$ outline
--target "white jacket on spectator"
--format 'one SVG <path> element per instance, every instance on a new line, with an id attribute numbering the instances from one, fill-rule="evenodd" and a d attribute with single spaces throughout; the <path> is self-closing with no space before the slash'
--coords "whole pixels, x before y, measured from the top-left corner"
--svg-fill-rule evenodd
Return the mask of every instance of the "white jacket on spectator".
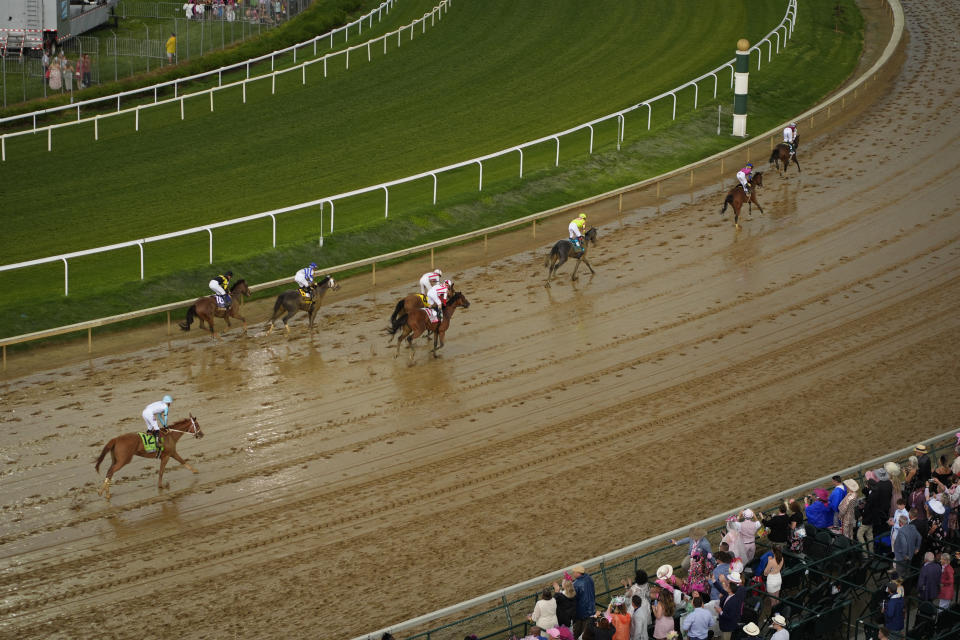
<path id="1" fill-rule="evenodd" d="M 544 630 L 559 626 L 557 615 L 557 604 L 555 599 L 551 598 L 547 600 L 542 599 L 538 600 L 531 616 L 532 622 Z"/>

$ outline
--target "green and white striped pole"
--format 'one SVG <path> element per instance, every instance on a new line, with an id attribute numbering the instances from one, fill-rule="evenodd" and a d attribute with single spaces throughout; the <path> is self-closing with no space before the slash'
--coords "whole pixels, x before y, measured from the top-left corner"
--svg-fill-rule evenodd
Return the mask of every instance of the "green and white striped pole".
<path id="1" fill-rule="evenodd" d="M 749 66 L 750 55 L 748 39 L 740 39 L 737 44 L 735 63 L 734 110 L 732 135 L 746 138 L 747 104 Z"/>

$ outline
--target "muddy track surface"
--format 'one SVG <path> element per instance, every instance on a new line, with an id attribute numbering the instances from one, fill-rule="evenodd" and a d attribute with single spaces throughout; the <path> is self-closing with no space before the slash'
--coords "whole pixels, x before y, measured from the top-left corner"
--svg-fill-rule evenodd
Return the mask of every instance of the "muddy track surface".
<path id="1" fill-rule="evenodd" d="M 566 225 L 558 219 L 550 237 L 515 234 L 492 239 L 489 248 L 463 247 L 444 255 L 442 265 L 473 303 L 457 313 L 438 359 L 421 339 L 412 361 L 405 348 L 397 358 L 382 331 L 395 301 L 409 291 L 423 265 L 402 265 L 379 275 L 380 287 L 352 280 L 325 301 L 317 334 L 307 336 L 302 318 L 292 323 L 291 336 L 229 333 L 218 345 L 196 332 L 159 341 L 139 332 L 106 340 L 96 358 L 55 367 L 58 351 L 42 350 L 29 372 L 0 379 L 0 636 L 21 638 L 260 637 L 276 634 L 333 638 L 359 634 L 590 557 L 949 429 L 960 415 L 960 149 L 957 118 L 960 6 L 927 2 L 908 5 L 903 68 L 868 108 L 839 120 L 828 135 L 810 136 L 801 150 L 804 174 L 770 175 L 760 197 L 767 214 L 748 217 L 739 233 L 718 213 L 724 190 L 719 183 L 623 213 L 601 207 L 590 213 L 602 234 L 590 257 L 598 274 L 571 283 L 567 266 L 550 289 L 542 286 L 544 250 Z M 158 491 L 155 460 L 137 459 L 117 474 L 110 503 L 97 496 L 93 461 L 108 438 L 140 428 L 139 409 L 168 391 L 175 396 L 174 415 L 196 414 L 207 437 L 182 439 L 177 449 L 201 471 L 197 476 L 173 463 Z M 250 307 L 250 319 L 267 316 L 267 302 Z"/>

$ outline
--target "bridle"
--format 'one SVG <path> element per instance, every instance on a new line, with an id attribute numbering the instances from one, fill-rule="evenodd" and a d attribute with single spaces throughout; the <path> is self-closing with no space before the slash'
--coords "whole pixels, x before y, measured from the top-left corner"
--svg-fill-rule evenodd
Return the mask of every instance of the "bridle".
<path id="1" fill-rule="evenodd" d="M 182 430 L 170 428 L 166 430 L 188 434 L 192 434 L 198 438 L 200 437 L 199 433 L 199 427 L 196 418 L 191 415 L 189 418 L 190 424 L 189 430 Z"/>

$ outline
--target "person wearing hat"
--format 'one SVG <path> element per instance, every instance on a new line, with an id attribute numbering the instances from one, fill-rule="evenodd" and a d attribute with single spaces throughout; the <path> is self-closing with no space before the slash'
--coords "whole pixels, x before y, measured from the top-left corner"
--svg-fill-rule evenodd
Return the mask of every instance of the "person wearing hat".
<path id="1" fill-rule="evenodd" d="M 679 539 L 670 539 L 671 544 L 678 546 L 687 543 L 689 544 L 688 555 L 682 562 L 681 566 L 685 569 L 689 568 L 692 556 L 699 550 L 705 556 L 712 553 L 711 545 L 706 536 L 706 530 L 701 527 L 691 527 L 687 537 Z"/>
<path id="2" fill-rule="evenodd" d="M 722 640 L 730 640 L 731 636 L 738 628 L 743 607 L 747 594 L 747 587 L 742 584 L 742 579 L 739 573 L 732 570 L 727 576 L 721 576 L 720 581 L 723 588 L 726 593 L 721 596 L 720 606 L 715 608 L 719 614 L 718 622 Z"/>
<path id="3" fill-rule="evenodd" d="M 162 450 L 162 438 L 168 427 L 169 413 L 170 406 L 173 400 L 169 394 L 164 396 L 161 400 L 150 404 L 142 411 L 142 416 L 147 426 L 147 434 L 153 436 L 156 448 L 156 457 L 160 459 Z"/>
<path id="4" fill-rule="evenodd" d="M 221 274 L 214 277 L 208 284 L 209 288 L 213 291 L 218 307 L 226 308 L 230 306 L 231 300 L 227 288 L 234 272 L 228 270 Z"/>
<path id="5" fill-rule="evenodd" d="M 584 241 L 584 233 L 587 217 L 585 213 L 581 212 L 578 216 L 571 221 L 568 226 L 568 230 L 570 241 L 576 248 L 579 251 L 583 251 L 585 246 Z"/>
<path id="6" fill-rule="evenodd" d="M 307 300 L 311 300 L 311 288 L 315 281 L 314 272 L 317 268 L 317 264 L 312 261 L 309 265 L 297 271 L 294 276 L 294 279 L 299 288 L 301 295 Z"/>
<path id="7" fill-rule="evenodd" d="M 756 624 L 751 622 L 746 624 L 743 628 L 743 633 L 748 636 L 755 637 L 760 635 L 760 629 Z"/>
<path id="8" fill-rule="evenodd" d="M 887 585 L 887 594 L 881 605 L 881 610 L 884 620 L 885 626 L 890 630 L 896 632 L 902 631 L 904 627 L 904 602 L 903 597 L 899 592 L 899 586 L 895 581 L 890 581 Z"/>
<path id="9" fill-rule="evenodd" d="M 595 587 L 592 578 L 586 571 L 583 565 L 576 565 L 570 570 L 574 578 L 573 584 L 575 592 L 576 605 L 576 614 L 574 622 L 574 637 L 580 637 L 590 619 L 594 616 L 596 608 Z"/>
<path id="10" fill-rule="evenodd" d="M 932 474 L 931 460 L 928 454 L 928 449 L 926 445 L 922 444 L 917 444 L 914 449 L 917 460 L 917 472 L 916 477 L 921 487 L 931 478 Z"/>
<path id="11" fill-rule="evenodd" d="M 848 479 L 843 482 L 846 492 L 845 496 L 838 505 L 838 513 L 842 535 L 853 541 L 854 536 L 854 530 L 856 523 L 855 507 L 859 498 L 859 483 L 853 479 Z"/>
<path id="12" fill-rule="evenodd" d="M 829 494 L 826 489 L 818 488 L 813 491 L 811 496 L 807 499 L 806 517 L 808 522 L 819 529 L 829 529 L 833 524 L 833 513 L 828 504 Z"/>
<path id="13" fill-rule="evenodd" d="M 770 619 L 771 626 L 775 631 L 769 640 L 789 640 L 789 631 L 786 630 L 787 622 L 783 615 L 778 613 L 774 615 Z"/>

